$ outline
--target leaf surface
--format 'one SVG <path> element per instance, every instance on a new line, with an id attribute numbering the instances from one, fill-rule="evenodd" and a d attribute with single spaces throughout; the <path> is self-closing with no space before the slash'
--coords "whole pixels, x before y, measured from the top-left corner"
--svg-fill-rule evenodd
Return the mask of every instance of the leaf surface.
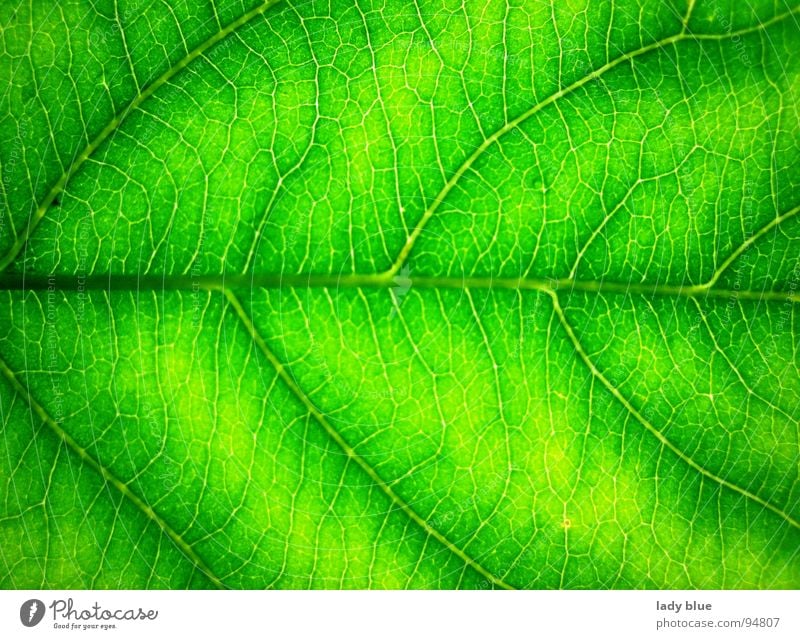
<path id="1" fill-rule="evenodd" d="M 16 588 L 483 588 L 795 588 L 800 586 L 800 378 L 798 350 L 800 262 L 800 61 L 800 8 L 785 2 L 448 2 L 213 2 L 203 6 L 155 1 L 5 4 L 0 11 L 0 124 L 0 261 L 1 585 Z"/>

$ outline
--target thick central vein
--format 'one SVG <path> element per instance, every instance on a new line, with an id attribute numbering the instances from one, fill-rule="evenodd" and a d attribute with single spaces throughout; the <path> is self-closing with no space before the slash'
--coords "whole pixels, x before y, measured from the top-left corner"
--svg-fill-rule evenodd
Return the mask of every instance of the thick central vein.
<path id="1" fill-rule="evenodd" d="M 505 277 L 481 276 L 427 276 L 392 278 L 385 274 L 352 274 L 334 275 L 313 273 L 289 275 L 278 274 L 188 275 L 131 275 L 117 274 L 71 275 L 60 274 L 48 275 L 0 274 L 0 290 L 15 290 L 80 292 L 92 290 L 118 291 L 123 290 L 182 291 L 205 290 L 237 290 L 258 288 L 277 289 L 325 288 L 329 289 L 390 288 L 401 285 L 405 288 L 426 289 L 466 289 L 529 290 L 545 292 L 582 292 L 701 299 L 705 298 L 785 303 L 800 303 L 800 291 L 756 290 L 720 288 L 707 284 L 658 284 L 563 278 Z"/>

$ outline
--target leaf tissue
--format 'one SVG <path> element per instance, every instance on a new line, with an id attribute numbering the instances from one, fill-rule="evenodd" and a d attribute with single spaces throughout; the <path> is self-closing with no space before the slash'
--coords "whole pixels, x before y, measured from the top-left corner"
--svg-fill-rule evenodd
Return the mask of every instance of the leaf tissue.
<path id="1" fill-rule="evenodd" d="M 0 579 L 3 588 L 799 588 L 800 572 L 800 7 L 791 0 L 574 0 L 353 0 L 10 0 L 0 6 Z"/>

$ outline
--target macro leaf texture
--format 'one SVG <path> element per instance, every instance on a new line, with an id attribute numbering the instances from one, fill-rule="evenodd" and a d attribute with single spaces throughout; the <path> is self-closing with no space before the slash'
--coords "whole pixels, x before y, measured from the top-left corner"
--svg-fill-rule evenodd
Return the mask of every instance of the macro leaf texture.
<path id="1" fill-rule="evenodd" d="M 800 588 L 800 7 L 791 0 L 568 0 L 352 0 L 185 0 L 10 0 L 0 6 L 0 583 L 5 588 Z"/>

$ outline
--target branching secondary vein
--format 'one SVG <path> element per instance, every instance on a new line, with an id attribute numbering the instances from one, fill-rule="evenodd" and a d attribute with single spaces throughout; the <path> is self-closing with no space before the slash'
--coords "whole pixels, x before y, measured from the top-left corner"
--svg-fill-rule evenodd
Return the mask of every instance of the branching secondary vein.
<path id="1" fill-rule="evenodd" d="M 97 150 L 119 127 L 130 114 L 135 111 L 159 89 L 165 85 L 177 74 L 205 52 L 237 29 L 263 14 L 281 0 L 269 0 L 252 9 L 214 34 L 173 65 L 144 89 L 102 129 L 69 165 L 52 187 L 28 220 L 28 225 L 16 240 L 6 255 L 0 259 L 0 271 L 4 270 L 16 259 L 43 218 L 60 193 L 64 190 L 67 184 L 83 165 Z"/>
<path id="2" fill-rule="evenodd" d="M 330 423 L 326 417 L 314 404 L 300 387 L 284 365 L 274 354 L 256 328 L 248 314 L 232 291 L 226 290 L 225 295 L 232 308 L 261 352 L 265 356 L 281 379 L 349 459 L 353 460 L 370 478 L 376 486 L 387 495 L 393 504 L 428 534 L 457 556 L 467 565 L 495 585 L 505 590 L 514 588 L 492 573 L 441 534 L 422 517 L 388 484 L 381 478 L 373 467 L 359 454 L 353 448 Z"/>
<path id="3" fill-rule="evenodd" d="M 31 409 L 70 450 L 102 477 L 105 482 L 117 490 L 161 530 L 165 533 L 183 555 L 218 588 L 226 587 L 185 539 L 145 501 L 134 492 L 131 488 L 97 460 L 54 420 L 40 403 L 35 399 L 2 358 L 0 358 L 0 371 L 14 390 L 27 401 Z"/>
<path id="4" fill-rule="evenodd" d="M 556 294 L 551 291 L 550 295 L 556 315 L 580 359 L 593 375 L 625 408 L 632 415 L 666 448 L 676 455 L 693 469 L 706 478 L 745 497 L 779 516 L 794 527 L 800 529 L 800 522 L 778 507 L 746 489 L 739 486 L 708 470 L 677 447 L 641 413 L 636 408 L 608 379 L 597 367 L 587 353 L 566 317 Z"/>

